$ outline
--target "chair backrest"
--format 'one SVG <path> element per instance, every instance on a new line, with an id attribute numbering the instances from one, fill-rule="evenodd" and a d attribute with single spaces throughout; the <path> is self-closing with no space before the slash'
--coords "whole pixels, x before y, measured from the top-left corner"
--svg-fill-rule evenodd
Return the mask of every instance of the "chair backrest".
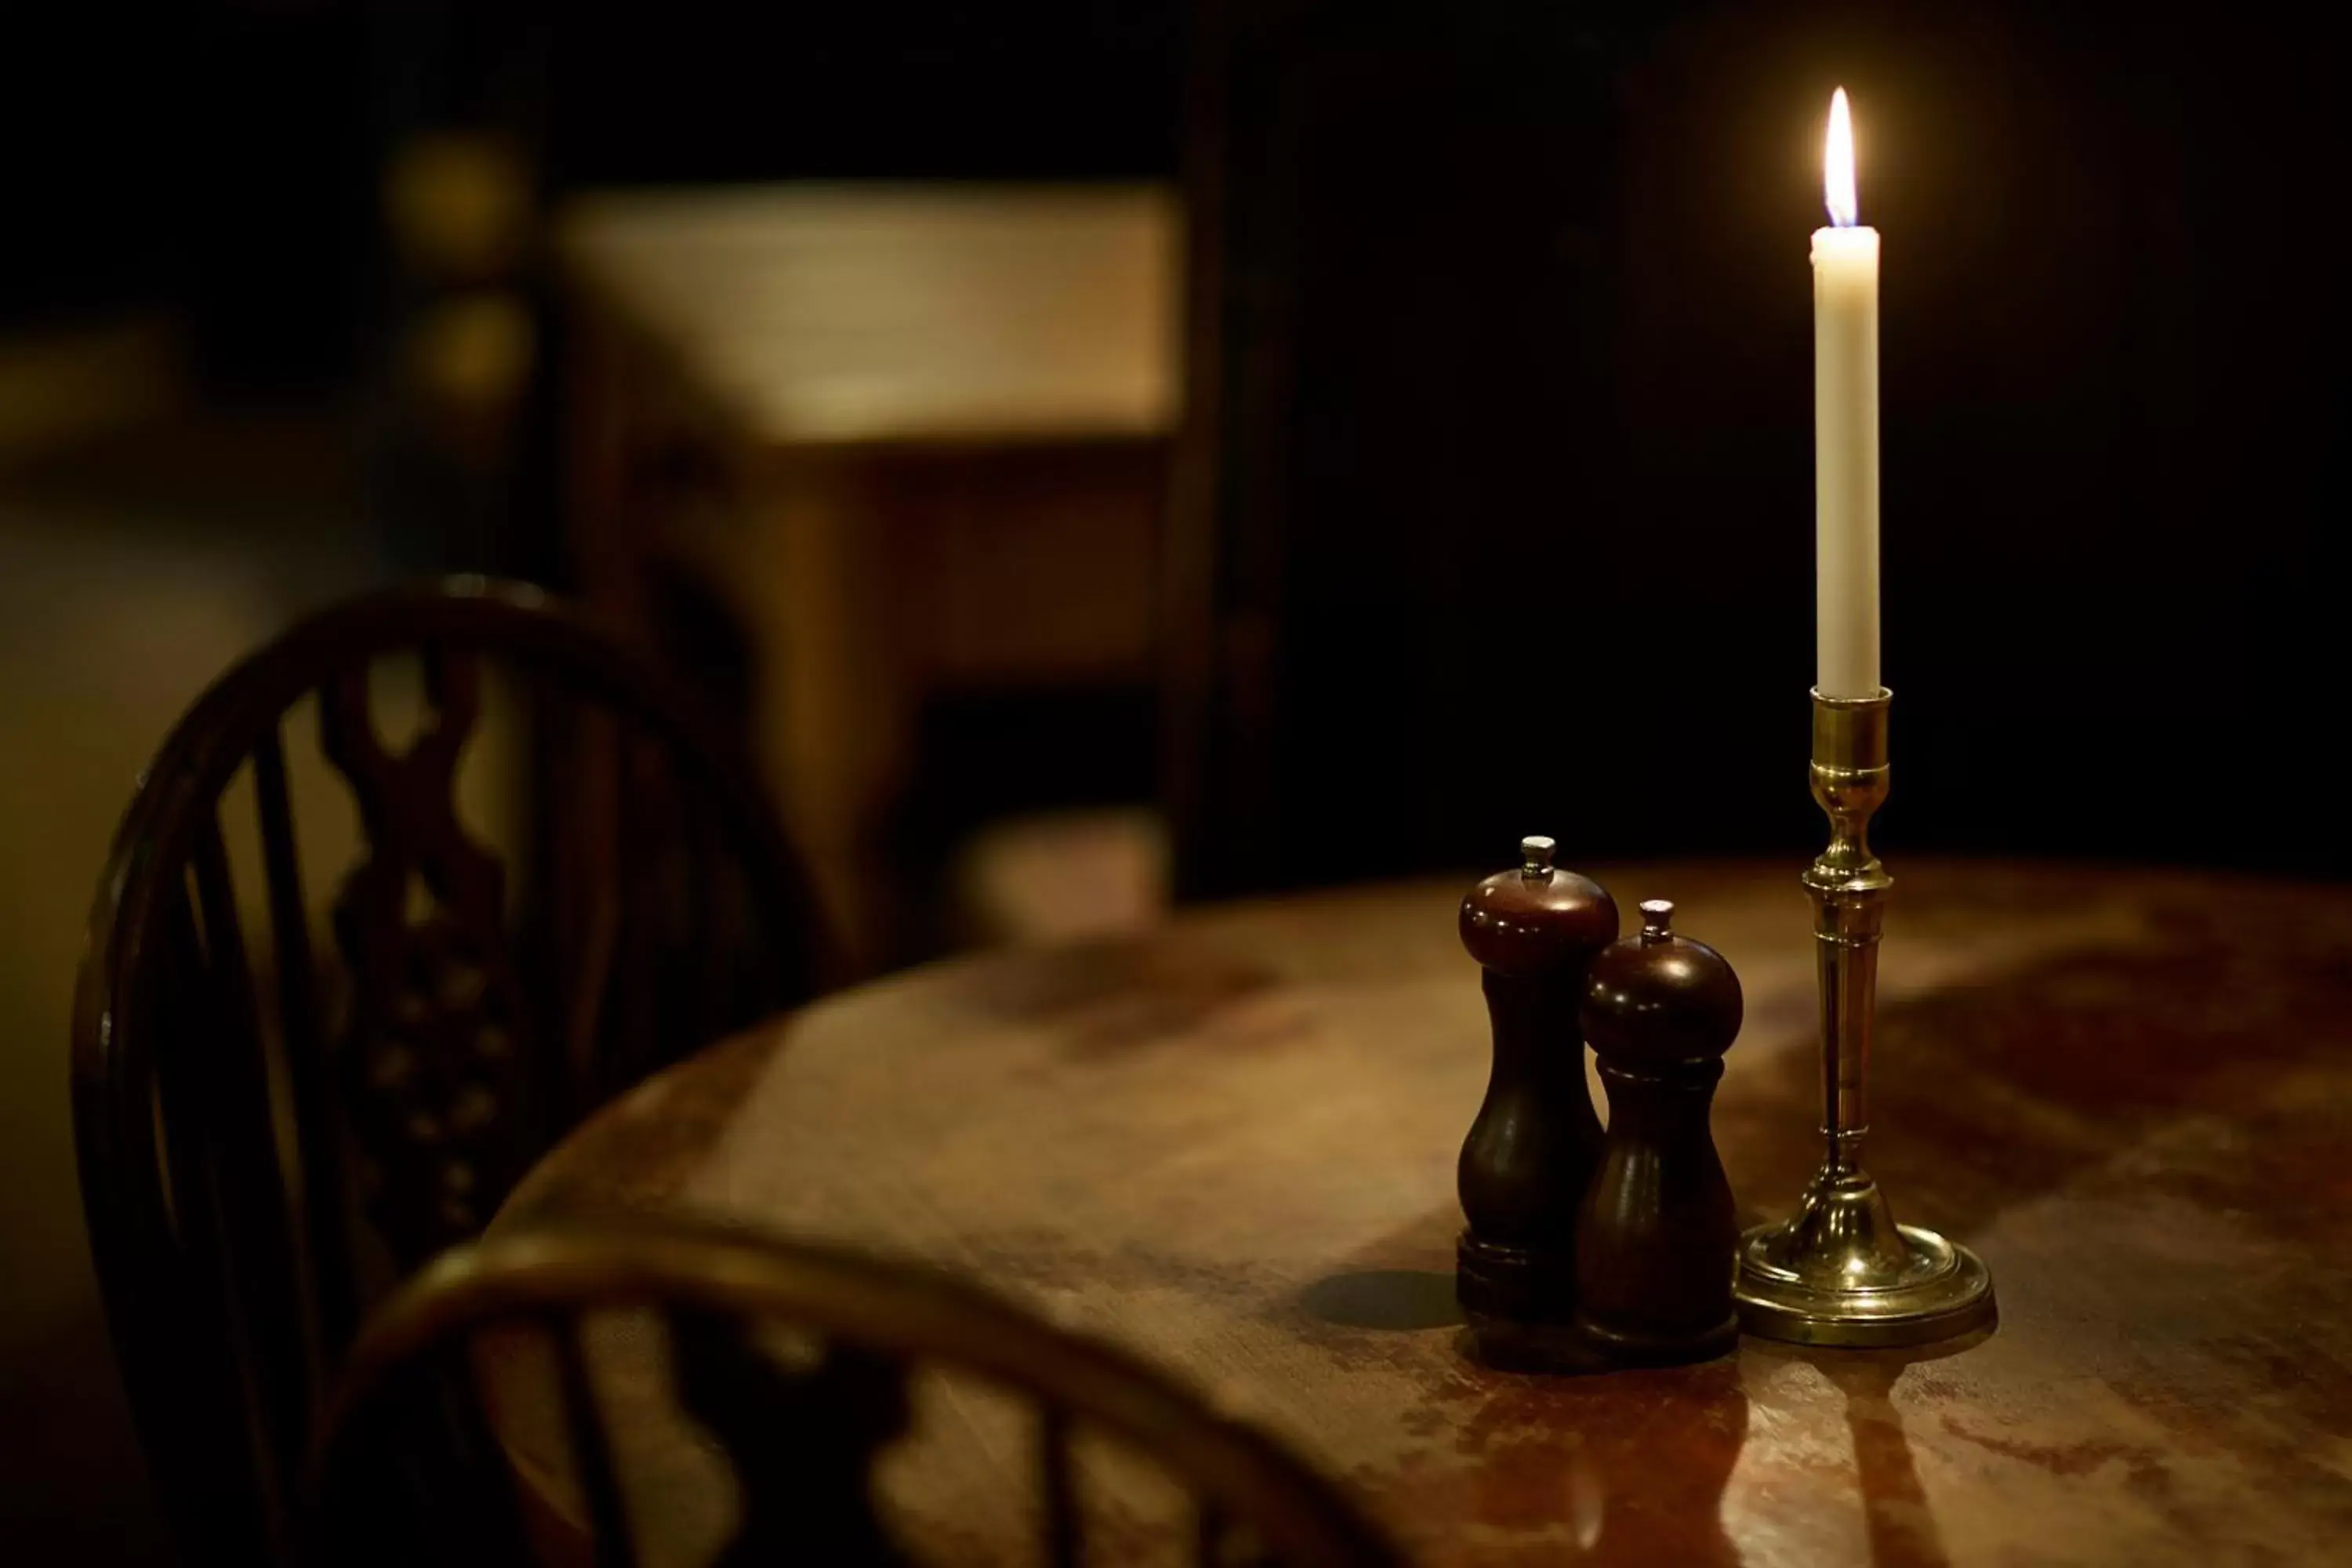
<path id="1" fill-rule="evenodd" d="M 92 919 L 74 1021 L 74 1104 L 84 1206 L 118 1358 L 153 1476 L 192 1557 L 247 1564 L 285 1560 L 289 1499 L 331 1376 L 367 1304 L 447 1245 L 473 1237 L 551 1140 L 625 1087 L 729 1029 L 814 994 L 829 963 L 803 882 L 749 767 L 693 705 L 567 610 L 528 587 L 467 579 L 378 594 L 317 615 L 225 674 L 184 715 L 143 777 L 121 826 Z M 344 856 L 311 892 L 304 868 L 340 814 Z M 315 706 L 319 755 L 289 744 L 299 711 Z M 404 689 L 416 712 L 413 743 L 387 739 Z M 472 821 L 503 807 L 512 850 Z M 475 783 L 499 756 L 509 764 L 487 793 Z"/>
<path id="2" fill-rule="evenodd" d="M 1064 1568 L 1090 1560 L 1089 1517 L 1100 1520 L 1106 1439 L 1181 1500 L 1160 1525 L 1201 1564 L 1279 1563 L 1297 1568 L 1373 1568 L 1400 1559 L 1342 1492 L 1262 1432 L 1216 1410 L 1124 1352 L 1054 1327 L 975 1286 L 926 1268 L 700 1224 L 635 1222 L 499 1237 L 446 1253 L 373 1320 L 354 1352 L 323 1440 L 307 1542 L 316 1561 L 359 1568 L 571 1560 L 628 1568 L 651 1558 L 631 1497 L 677 1505 L 676 1489 L 629 1484 L 658 1399 L 701 1428 L 677 1440 L 715 1454 L 735 1500 L 709 1561 L 719 1565 L 804 1562 L 849 1568 L 916 1562 L 924 1527 L 882 1500 L 921 1494 L 918 1476 L 880 1482 L 895 1450 L 924 1440 L 919 1408 L 977 1443 L 976 1401 L 1011 1394 L 1026 1442 L 993 1449 L 981 1497 L 1028 1489 L 1034 1497 L 1006 1517 L 1024 1522 L 1038 1562 Z M 635 1402 L 614 1407 L 622 1339 L 593 1331 L 621 1314 L 649 1321 L 667 1375 L 636 1380 Z M 536 1405 L 560 1436 L 561 1470 L 530 1459 L 512 1432 Z M 962 1533 L 961 1520 L 931 1557 L 1003 1562 L 1013 1541 Z M 959 1392 L 928 1402 L 919 1391 L 944 1376 Z M 1142 1542 L 1131 1535 L 1106 1543 L 1124 1560 Z"/>

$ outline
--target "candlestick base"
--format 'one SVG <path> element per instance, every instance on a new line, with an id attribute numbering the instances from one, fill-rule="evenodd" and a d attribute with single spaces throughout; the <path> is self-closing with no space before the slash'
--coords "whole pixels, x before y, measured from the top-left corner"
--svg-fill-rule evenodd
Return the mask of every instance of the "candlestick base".
<path id="1" fill-rule="evenodd" d="M 1911 1345 L 1954 1337 L 1994 1321 L 1997 1310 L 1990 1273 L 1973 1251 L 1923 1227 L 1895 1225 L 1874 1181 L 1865 1172 L 1830 1166 L 1819 1173 L 1790 1221 L 1758 1226 L 1742 1238 L 1734 1293 L 1743 1331 L 1761 1337 L 1808 1344 L 1862 1347 Z"/>

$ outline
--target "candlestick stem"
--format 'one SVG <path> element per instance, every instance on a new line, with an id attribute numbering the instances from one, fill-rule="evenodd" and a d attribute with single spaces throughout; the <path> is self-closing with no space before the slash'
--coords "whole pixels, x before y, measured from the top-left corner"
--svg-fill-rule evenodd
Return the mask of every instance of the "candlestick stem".
<path id="1" fill-rule="evenodd" d="M 1889 792 L 1887 718 L 1892 696 L 1884 688 L 1871 697 L 1813 696 L 1811 791 L 1831 821 L 1831 842 L 1801 879 L 1813 903 L 1821 1010 L 1823 1162 L 1787 1222 L 1759 1226 L 1743 1238 L 1736 1288 L 1744 1329 L 1765 1337 L 1826 1345 L 1908 1345 L 1949 1337 L 1990 1322 L 1995 1309 L 1990 1275 L 1975 1254 L 1925 1228 L 1898 1225 L 1879 1185 L 1862 1164 L 1861 1147 L 1868 1131 L 1867 1074 L 1874 1031 L 1878 954 L 1891 877 L 1868 845 L 1868 823 Z"/>

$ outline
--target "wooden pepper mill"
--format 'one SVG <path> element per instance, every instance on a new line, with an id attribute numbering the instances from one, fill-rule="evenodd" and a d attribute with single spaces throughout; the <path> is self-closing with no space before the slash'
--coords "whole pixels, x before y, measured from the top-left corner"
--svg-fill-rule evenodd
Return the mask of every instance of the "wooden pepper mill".
<path id="1" fill-rule="evenodd" d="M 1574 1314 L 1577 1209 L 1601 1152 L 1601 1128 L 1586 1085 L 1583 1045 L 1577 1016 L 1588 964 L 1617 933 L 1619 915 L 1611 895 L 1596 882 L 1553 866 L 1554 840 L 1534 836 L 1522 840 L 1523 865 L 1484 879 L 1465 897 L 1458 915 L 1462 942 L 1481 965 L 1492 1030 L 1492 1069 L 1485 1099 L 1462 1147 L 1457 1186 L 1467 1226 L 1457 1245 L 1457 1294 L 1475 1328 L 1482 1319 L 1566 1325 Z"/>
<path id="2" fill-rule="evenodd" d="M 1583 1202 L 1578 1234 L 1579 1329 L 1611 1358 L 1653 1364 L 1706 1360 L 1731 1349 L 1739 1332 L 1732 1295 L 1738 1233 L 1733 1195 L 1712 1138 L 1708 1117 L 1724 1056 L 1739 1030 L 1744 1005 L 1736 973 L 1714 948 L 1671 932 L 1672 902 L 1643 901 L 1641 933 L 1612 944 L 1591 963 L 1580 1017 L 1608 1095 L 1611 1115 L 1601 1161 Z"/>

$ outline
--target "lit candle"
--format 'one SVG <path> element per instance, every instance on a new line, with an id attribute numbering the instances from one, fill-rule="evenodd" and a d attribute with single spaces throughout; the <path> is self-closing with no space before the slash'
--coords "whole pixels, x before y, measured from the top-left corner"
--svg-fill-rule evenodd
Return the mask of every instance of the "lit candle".
<path id="1" fill-rule="evenodd" d="M 1879 591 L 1878 318 L 1879 234 L 1858 223 L 1853 134 L 1846 96 L 1841 87 L 1833 95 L 1825 148 L 1825 198 L 1832 224 L 1814 231 L 1811 247 L 1815 317 L 1817 687 L 1825 697 L 1868 697 L 1881 689 Z"/>

